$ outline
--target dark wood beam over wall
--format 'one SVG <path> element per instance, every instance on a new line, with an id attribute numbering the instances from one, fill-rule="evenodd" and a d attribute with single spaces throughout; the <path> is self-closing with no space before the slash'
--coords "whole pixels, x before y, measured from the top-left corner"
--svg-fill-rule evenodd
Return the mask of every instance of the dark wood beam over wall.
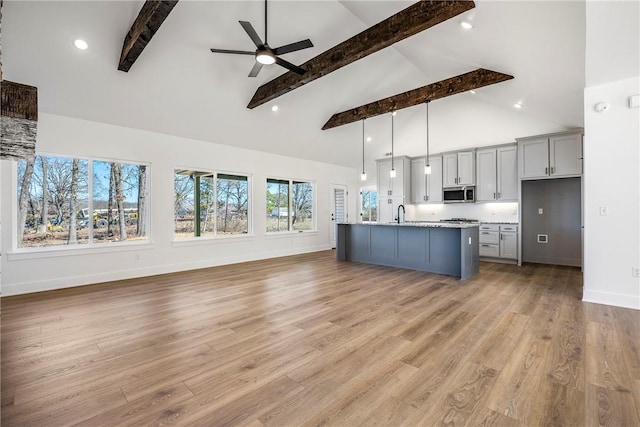
<path id="1" fill-rule="evenodd" d="M 142 7 L 137 17 L 125 38 L 118 68 L 119 70 L 127 72 L 135 62 L 171 11 L 179 0 L 147 0 Z"/>
<path id="2" fill-rule="evenodd" d="M 0 82 L 0 159 L 10 159 L 14 160 L 25 159 L 31 159 L 35 154 L 35 149 L 37 129 L 38 112 L 37 89 L 38 88 L 9 81 L 4 80 Z"/>
<path id="3" fill-rule="evenodd" d="M 395 43 L 425 30 L 475 7 L 475 3 L 471 1 L 438 1 L 424 0 L 416 3 L 396 14 L 322 53 L 301 65 L 306 72 L 304 75 L 288 72 L 259 87 L 248 105 L 251 109 L 263 104 L 371 54 L 390 46 Z"/>
<path id="4" fill-rule="evenodd" d="M 416 105 L 429 101 L 438 99 L 512 79 L 513 76 L 485 69 L 478 69 L 473 71 L 389 97 L 339 113 L 334 114 L 325 124 L 322 128 L 324 130 L 332 128 Z"/>

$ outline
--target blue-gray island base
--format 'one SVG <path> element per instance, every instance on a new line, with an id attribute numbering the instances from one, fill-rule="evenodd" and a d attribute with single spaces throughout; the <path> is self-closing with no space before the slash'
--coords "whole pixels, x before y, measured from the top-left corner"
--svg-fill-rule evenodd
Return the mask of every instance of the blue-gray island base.
<path id="1" fill-rule="evenodd" d="M 424 223 L 414 224 L 410 223 L 394 224 L 357 223 L 355 224 L 339 224 L 336 243 L 336 257 L 338 261 L 351 261 L 411 269 L 453 276 L 466 280 L 479 272 L 479 225 Z"/>

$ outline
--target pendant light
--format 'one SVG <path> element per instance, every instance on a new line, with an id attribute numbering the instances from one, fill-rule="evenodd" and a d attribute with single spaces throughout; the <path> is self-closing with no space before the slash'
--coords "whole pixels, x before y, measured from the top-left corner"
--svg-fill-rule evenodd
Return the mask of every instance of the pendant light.
<path id="1" fill-rule="evenodd" d="M 425 104 L 426 104 L 426 121 L 427 127 L 426 150 L 426 162 L 424 170 L 425 175 L 429 175 L 433 172 L 432 171 L 430 164 L 429 141 L 429 135 L 430 131 L 429 126 L 429 106 L 430 100 L 427 100 Z"/>
<path id="2" fill-rule="evenodd" d="M 365 153 L 364 155 L 365 147 L 365 128 L 364 123 L 365 119 L 362 119 L 362 166 L 361 181 L 365 181 L 367 180 L 367 176 L 365 170 Z"/>
<path id="3" fill-rule="evenodd" d="M 394 117 L 396 113 L 395 110 L 391 115 L 391 164 L 390 177 L 395 179 L 396 175 L 396 171 L 394 167 Z"/>

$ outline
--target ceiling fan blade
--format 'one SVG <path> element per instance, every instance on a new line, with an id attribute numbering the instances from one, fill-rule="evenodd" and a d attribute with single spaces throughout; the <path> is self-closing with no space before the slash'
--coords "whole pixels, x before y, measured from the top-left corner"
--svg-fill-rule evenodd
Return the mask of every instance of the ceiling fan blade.
<path id="1" fill-rule="evenodd" d="M 313 47 L 312 42 L 308 39 L 296 42 L 273 49 L 273 51 L 276 55 L 280 55 L 300 50 L 308 48 Z"/>
<path id="2" fill-rule="evenodd" d="M 276 57 L 276 63 L 281 66 L 300 75 L 302 75 L 307 71 L 287 61 L 280 58 L 281 57 Z"/>
<path id="3" fill-rule="evenodd" d="M 211 52 L 216 53 L 236 54 L 251 55 L 255 55 L 255 52 L 245 51 L 233 50 L 217 49 L 213 48 L 212 47 Z"/>
<path id="4" fill-rule="evenodd" d="M 264 65 L 256 61 L 248 76 L 249 77 L 256 77 L 262 68 L 263 66 Z"/>
<path id="5" fill-rule="evenodd" d="M 239 22 L 256 46 L 257 48 L 261 48 L 264 44 L 253 27 L 250 22 L 244 21 L 239 21 Z"/>

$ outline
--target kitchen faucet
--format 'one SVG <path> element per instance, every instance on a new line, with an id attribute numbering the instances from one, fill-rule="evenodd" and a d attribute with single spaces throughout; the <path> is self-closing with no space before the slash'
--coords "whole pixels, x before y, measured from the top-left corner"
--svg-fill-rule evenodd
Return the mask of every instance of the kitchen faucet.
<path id="1" fill-rule="evenodd" d="M 398 224 L 400 224 L 401 223 L 400 218 L 400 208 L 402 208 L 403 214 L 404 217 L 406 214 L 405 208 L 403 204 L 401 204 L 398 206 L 397 217 L 396 219 Z"/>

